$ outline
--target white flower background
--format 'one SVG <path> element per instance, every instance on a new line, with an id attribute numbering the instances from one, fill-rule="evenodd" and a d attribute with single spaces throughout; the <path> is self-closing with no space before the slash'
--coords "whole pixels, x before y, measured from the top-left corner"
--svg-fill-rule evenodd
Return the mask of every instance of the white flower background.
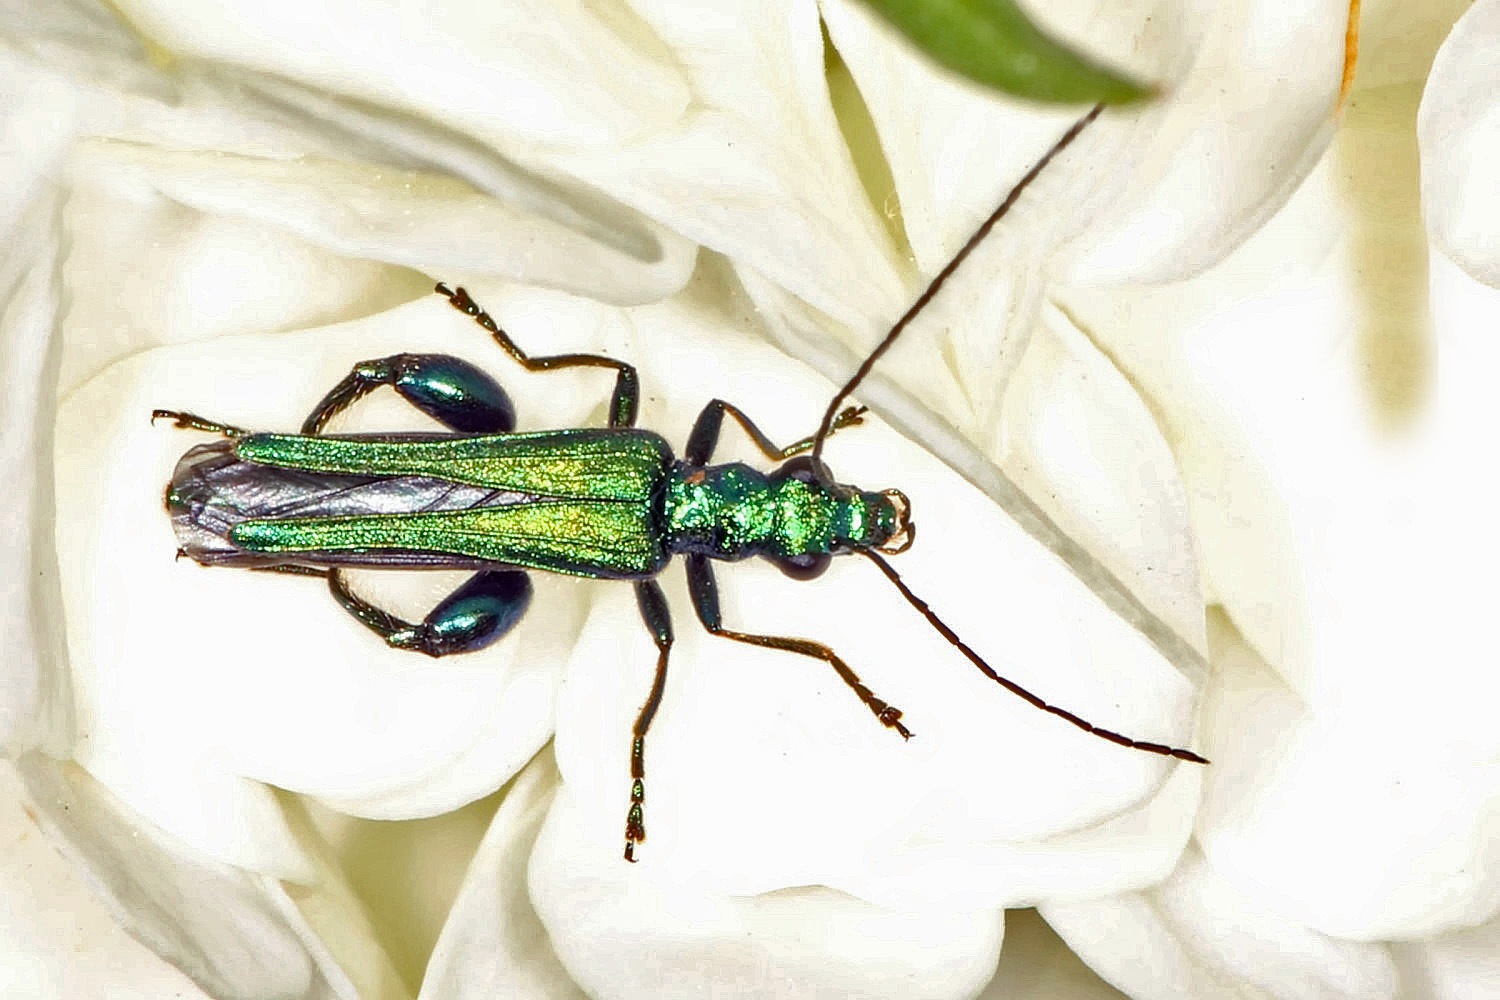
<path id="1" fill-rule="evenodd" d="M 1164 91 L 1153 104 L 1105 113 L 1046 173 L 857 394 L 873 416 L 830 442 L 826 457 L 846 481 L 906 491 L 922 532 L 897 568 L 1001 672 L 1106 727 L 1203 751 L 1207 769 L 1119 749 L 1029 708 L 975 672 L 860 559 L 800 584 L 763 565 L 720 568 L 727 625 L 827 641 L 907 716 L 909 744 L 884 731 L 824 663 L 705 636 L 675 567 L 664 575 L 678 640 L 647 754 L 647 839 L 637 866 L 620 861 L 631 729 L 656 659 L 628 586 L 536 576 L 531 612 L 492 650 L 435 661 L 383 648 L 313 581 L 178 563 L 160 495 L 177 455 L 202 437 L 147 422 L 152 407 L 184 408 L 245 427 L 289 430 L 354 362 L 400 351 L 444 351 L 477 361 L 512 391 L 525 429 L 602 423 L 607 375 L 524 373 L 430 290 L 433 279 L 465 284 L 530 352 L 601 351 L 640 367 L 643 424 L 678 444 L 709 397 L 733 400 L 782 442 L 809 433 L 838 383 L 1023 172 L 1080 113 L 1002 100 L 937 74 L 849 0 L 748 3 L 174 3 L 0 2 L 0 152 L 4 153 L 0 457 L 8 479 L 0 740 L 9 758 L 0 793 L 0 994 L 31 997 L 383 998 L 772 996 L 809 997 L 1469 998 L 1500 995 L 1500 667 L 1488 656 L 1500 543 L 1492 428 L 1500 425 L 1500 195 L 1500 1 L 1364 4 L 1354 79 L 1348 2 L 1054 3 L 1047 23 Z M 360 583 L 416 617 L 455 579 L 368 574 Z M 392 398 L 372 398 L 340 426 L 412 430 L 426 419 Z M 722 459 L 754 457 L 727 428 Z"/>

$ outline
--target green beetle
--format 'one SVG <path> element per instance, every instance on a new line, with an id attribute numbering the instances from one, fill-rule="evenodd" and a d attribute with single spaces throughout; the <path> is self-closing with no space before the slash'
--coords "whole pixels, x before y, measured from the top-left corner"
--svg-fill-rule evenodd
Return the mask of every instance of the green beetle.
<path id="1" fill-rule="evenodd" d="M 1046 163 L 1098 113 L 1097 108 L 1073 127 L 1029 172 L 898 322 L 832 401 L 816 434 L 779 448 L 739 408 L 715 398 L 700 412 L 680 459 L 660 435 L 634 427 L 640 389 L 633 365 L 592 354 L 530 358 L 462 288 L 435 290 L 476 321 L 519 363 L 533 372 L 588 365 L 617 371 L 607 427 L 514 433 L 515 410 L 499 384 L 470 363 L 445 355 L 401 354 L 359 364 L 314 407 L 298 434 L 255 433 L 179 411 L 158 410 L 152 415 L 224 438 L 189 450 L 178 463 L 165 497 L 182 554 L 206 565 L 231 565 L 323 576 L 337 602 L 391 646 L 436 656 L 475 651 L 499 639 L 521 618 L 531 597 L 528 570 L 633 581 L 642 617 L 659 650 L 654 682 L 633 727 L 630 797 L 623 855 L 631 862 L 644 835 L 644 739 L 662 698 L 673 632 L 666 600 L 655 578 L 674 556 L 683 556 L 695 613 L 708 632 L 736 641 L 821 659 L 830 664 L 883 725 L 909 739 L 901 711 L 874 694 L 830 647 L 812 640 L 738 632 L 723 626 L 712 561 L 765 557 L 796 580 L 817 577 L 835 555 L 858 554 L 872 560 L 929 623 L 986 675 L 1035 706 L 1101 738 L 1139 750 L 1206 764 L 1196 753 L 1102 729 L 998 675 L 911 591 L 881 555 L 903 552 L 915 538 L 909 503 L 899 490 L 866 491 L 835 482 L 820 458 L 822 443 L 834 431 L 859 423 L 864 409 L 839 405 Z M 475 574 L 418 622 L 408 622 L 354 594 L 342 573 L 347 567 L 471 569 Z M 322 431 L 336 414 L 380 386 L 390 386 L 453 433 L 326 435 Z M 710 465 L 725 415 L 732 417 L 776 468 L 767 473 L 741 463 Z"/>

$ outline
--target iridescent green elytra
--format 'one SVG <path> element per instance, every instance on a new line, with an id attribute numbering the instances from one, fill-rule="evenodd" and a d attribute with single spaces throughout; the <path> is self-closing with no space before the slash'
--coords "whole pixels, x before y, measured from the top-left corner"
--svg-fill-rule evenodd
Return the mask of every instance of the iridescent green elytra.
<path id="1" fill-rule="evenodd" d="M 416 442 L 252 433 L 234 440 L 233 451 L 241 461 L 312 472 L 390 476 L 424 476 L 521 495 L 527 498 L 460 510 L 246 519 L 229 530 L 228 541 L 247 552 L 293 557 L 342 552 L 367 556 L 377 565 L 380 550 L 422 551 L 467 557 L 482 562 L 590 577 L 631 579 L 655 576 L 673 554 L 700 553 L 723 560 L 761 555 L 783 560 L 885 544 L 899 530 L 897 505 L 888 495 L 863 493 L 794 478 L 773 478 L 742 464 L 706 467 L 674 461 L 665 439 L 647 431 L 576 429 L 525 434 L 490 435 Z"/>
<path id="2" fill-rule="evenodd" d="M 633 728 L 624 857 L 630 861 L 644 836 L 644 739 L 661 701 L 673 634 L 667 603 L 654 578 L 674 555 L 682 555 L 695 614 L 709 632 L 729 639 L 821 659 L 831 666 L 884 726 L 909 739 L 900 711 L 874 694 L 830 647 L 812 640 L 744 633 L 724 628 L 711 561 L 766 557 L 796 580 L 818 576 L 836 554 L 856 553 L 869 558 L 928 622 L 985 675 L 1038 708 L 1121 746 L 1206 764 L 1192 751 L 1122 736 L 1048 703 L 997 673 L 912 592 L 879 553 L 899 553 L 914 539 L 908 501 L 898 490 L 867 492 L 834 482 L 818 456 L 827 435 L 860 422 L 863 409 L 837 407 L 1044 165 L 1098 114 L 1097 107 L 1057 142 L 929 286 L 832 401 L 817 434 L 780 449 L 736 406 L 712 399 L 699 415 L 680 459 L 658 434 L 634 428 L 640 381 L 631 365 L 591 354 L 530 358 L 462 289 L 435 289 L 477 322 L 523 367 L 535 371 L 581 366 L 614 368 L 617 376 L 606 428 L 514 433 L 514 409 L 500 386 L 473 365 L 450 356 L 403 354 L 360 363 L 320 401 L 297 434 L 254 433 L 175 410 L 152 414 L 223 438 L 189 450 L 178 463 L 165 497 L 182 554 L 204 565 L 230 565 L 322 576 L 338 603 L 391 646 L 437 656 L 478 650 L 503 636 L 522 617 L 531 596 L 528 570 L 633 581 L 642 617 L 659 651 L 653 685 Z M 405 621 L 351 592 L 341 570 L 348 567 L 464 568 L 476 573 L 417 623 Z M 322 432 L 332 417 L 379 386 L 389 386 L 454 433 L 328 436 Z M 767 473 L 739 463 L 710 465 L 725 414 L 733 418 L 777 467 Z"/>
<path id="3" fill-rule="evenodd" d="M 672 454 L 663 438 L 647 431 L 578 429 L 525 434 L 491 435 L 416 442 L 257 434 L 238 439 L 234 450 L 241 460 L 314 472 L 371 474 L 383 476 L 420 475 L 520 495 L 528 498 L 456 510 L 315 517 L 250 519 L 233 527 L 229 540 L 243 550 L 289 556 L 326 552 L 376 553 L 382 550 L 418 550 L 472 558 L 476 561 L 590 577 L 641 578 L 656 576 L 670 556 L 661 507 Z"/>

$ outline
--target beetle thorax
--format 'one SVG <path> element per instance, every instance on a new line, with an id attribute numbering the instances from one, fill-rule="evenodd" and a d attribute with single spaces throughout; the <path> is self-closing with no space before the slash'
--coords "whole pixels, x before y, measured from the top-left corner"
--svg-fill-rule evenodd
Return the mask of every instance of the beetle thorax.
<path id="1" fill-rule="evenodd" d="M 883 494 L 861 492 L 839 484 L 827 484 L 766 472 L 738 463 L 700 467 L 680 462 L 667 477 L 664 516 L 669 549 L 679 553 L 702 553 L 718 559 L 734 560 L 760 555 L 776 560 L 878 547 L 896 531 L 896 511 Z"/>

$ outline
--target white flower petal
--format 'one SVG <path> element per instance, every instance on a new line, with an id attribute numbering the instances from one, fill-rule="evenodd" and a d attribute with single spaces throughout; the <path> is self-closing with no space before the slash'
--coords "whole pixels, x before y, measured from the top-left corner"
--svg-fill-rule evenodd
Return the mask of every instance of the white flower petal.
<path id="1" fill-rule="evenodd" d="M 1232 250 L 1290 194 L 1316 161 L 1332 132 L 1344 63 L 1348 0 L 1327 0 L 1290 13 L 1284 4 L 1264 0 L 1235 5 L 1138 3 L 1125 8 L 1082 1 L 1045 12 L 1060 25 L 1087 25 L 1088 41 L 1106 53 L 1127 59 L 1166 86 L 1167 95 L 1130 113 L 1112 112 L 1078 143 L 1079 156 L 1094 166 L 1085 185 L 1060 191 L 1046 178 L 1032 202 L 1066 204 L 1088 223 L 1074 223 L 1069 272 L 1072 281 L 1165 281 L 1199 272 Z M 906 230 L 919 265 L 928 272 L 940 267 L 1012 184 L 1078 112 L 1043 111 L 997 98 L 935 69 L 913 51 L 891 44 L 886 30 L 852 3 L 825 3 L 830 34 L 860 85 L 892 168 Z"/>
<path id="2" fill-rule="evenodd" d="M 1198 274 L 1233 251 L 1286 201 L 1319 159 L 1333 134 L 1345 68 L 1350 0 L 1324 0 L 1291 8 L 1277 0 L 1250 0 L 1246 3 L 1205 5 L 1186 12 L 1179 30 L 1195 40 L 1190 65 L 1175 64 L 1168 98 L 1143 108 L 1114 168 L 1126 179 L 1111 188 L 1103 211 L 1076 243 L 1070 277 L 1073 282 L 1164 282 Z"/>
<path id="3" fill-rule="evenodd" d="M 64 99 L 87 95 L 90 124 L 97 132 L 142 144 L 94 150 L 95 159 L 114 157 L 146 189 L 213 212 L 257 218 L 331 249 L 422 268 L 431 273 L 490 273 L 589 292 L 614 302 L 648 302 L 678 289 L 692 267 L 692 245 L 581 185 L 535 174 L 450 124 L 440 108 L 433 121 L 276 75 L 189 61 L 174 63 L 173 74 L 151 73 L 130 37 L 100 39 L 123 33 L 118 22 L 88 21 L 84 26 L 58 18 L 25 26 L 33 37 L 29 51 L 15 57 L 18 78 L 31 86 L 23 106 L 51 104 L 44 124 L 18 114 L 16 124 L 43 133 L 70 121 L 50 92 L 62 90 Z M 44 153 L 48 143 L 26 134 L 25 143 Z M 72 74 L 67 87 L 53 77 L 62 65 Z"/>
<path id="4" fill-rule="evenodd" d="M 1004 98 L 937 67 L 864 6 L 851 0 L 823 0 L 821 7 L 831 40 L 852 74 L 872 118 L 892 174 L 900 221 L 919 270 L 931 274 L 941 268 L 1030 166 L 1083 111 L 1075 107 L 1050 107 Z M 1090 11 L 1091 3 L 1055 3 L 1039 13 L 1074 30 L 1088 25 L 1090 38 L 1078 40 L 1095 51 L 1130 60 L 1139 76 L 1157 76 L 1174 47 L 1192 49 L 1188 38 L 1175 37 L 1178 26 L 1166 27 L 1174 18 L 1152 18 L 1154 0 L 1125 5 L 1112 4 L 1106 12 Z"/>
<path id="5" fill-rule="evenodd" d="M 490 1000 L 497 997 L 569 1000 L 587 995 L 568 977 L 527 894 L 527 871 L 535 842 L 557 788 L 559 777 L 550 750 L 544 750 L 518 776 L 507 792 L 474 858 L 427 967 L 419 1000 Z"/>
<path id="6" fill-rule="evenodd" d="M 73 864 L 86 872 L 91 885 L 127 931 L 178 967 L 214 998 L 251 998 L 271 995 L 309 1000 L 356 1000 L 379 992 L 362 993 L 306 923 L 281 884 L 201 857 L 123 808 L 78 768 L 33 756 L 19 762 L 28 793 L 50 838 Z"/>
<path id="7" fill-rule="evenodd" d="M 0 235 L 6 248 L 0 269 L 0 378 L 7 387 L 0 409 L 0 467 L 8 483 L 0 545 L 0 562 L 6 569 L 0 591 L 0 623 L 8 642 L 0 667 L 0 750 L 12 755 L 39 746 L 65 754 L 70 730 L 68 694 L 53 630 L 40 625 L 59 620 L 54 568 L 50 553 L 44 456 L 48 451 L 47 415 L 51 408 L 50 373 L 54 364 L 49 338 L 58 313 L 53 286 L 60 247 L 56 221 L 60 197 L 49 179 L 70 148 L 84 110 L 76 89 L 36 62 L 7 47 L 0 51 L 0 150 L 4 150 L 7 181 L 0 193 Z M 9 35 L 21 11 L 0 7 L 0 35 Z M 70 20 L 66 12 L 52 10 L 30 13 L 40 21 Z"/>
<path id="8" fill-rule="evenodd" d="M 560 192 L 537 193 L 538 207 L 509 208 L 450 179 L 375 166 L 320 160 L 309 163 L 98 142 L 73 164 L 66 222 L 71 235 L 66 279 L 79 291 L 69 315 L 60 379 L 64 392 L 121 355 L 147 346 L 216 336 L 312 326 L 397 304 L 431 287 L 426 279 L 374 269 L 369 261 L 387 261 L 456 279 L 495 273 L 556 287 L 583 289 L 609 301 L 645 302 L 675 292 L 689 275 L 696 250 L 679 238 L 640 223 L 640 248 L 600 242 L 614 237 L 560 224 L 551 217 L 574 208 Z"/>
<path id="9" fill-rule="evenodd" d="M 692 271 L 694 245 L 587 190 L 539 178 L 472 142 L 441 132 L 391 124 L 369 138 L 389 141 L 389 147 L 372 151 L 372 162 L 353 161 L 346 150 L 341 158 L 289 158 L 281 147 L 272 155 L 233 156 L 221 149 L 183 151 L 148 145 L 97 144 L 91 153 L 116 189 L 134 186 L 214 216 L 243 221 L 295 236 L 313 245 L 356 258 L 399 264 L 436 274 L 488 275 L 589 294 L 605 301 L 632 304 L 657 300 L 679 289 Z M 373 112 L 330 103 L 329 114 L 355 119 L 347 126 L 352 132 L 376 119 Z M 414 168 L 389 166 L 388 161 L 413 162 Z"/>
<path id="10" fill-rule="evenodd" d="M 1249 729 L 1237 751 L 1250 770 L 1234 781 L 1219 749 L 1208 778 L 1211 809 L 1199 834 L 1216 866 L 1249 893 L 1251 880 L 1274 883 L 1274 907 L 1323 932 L 1367 938 L 1426 934 L 1489 917 L 1497 899 L 1490 875 L 1497 739 L 1490 712 L 1500 681 L 1474 659 L 1490 642 L 1491 595 L 1471 574 L 1500 555 L 1493 511 L 1495 468 L 1473 456 L 1488 454 L 1497 417 L 1489 375 L 1500 363 L 1492 328 L 1496 293 L 1468 279 L 1438 255 L 1428 262 L 1416 200 L 1416 150 L 1408 127 L 1417 94 L 1410 86 L 1359 95 L 1338 151 L 1266 230 L 1213 273 L 1173 290 L 1115 290 L 1107 299 L 1070 296 L 1070 308 L 1152 396 L 1182 462 L 1210 589 L 1300 701 L 1279 715 L 1262 699 L 1255 706 L 1274 722 Z M 1248 693 L 1235 726 L 1252 710 Z"/>
<path id="11" fill-rule="evenodd" d="M 1043 904 L 1041 914 L 1095 970 L 1137 1000 L 1191 996 L 1196 1000 L 1235 1000 L 1250 995 L 1280 1000 L 1393 1000 L 1399 994 L 1396 966 L 1383 946 L 1337 940 L 1302 926 L 1288 914 L 1264 908 L 1241 892 L 1195 850 L 1189 850 L 1169 880 L 1152 890 L 1107 899 Z"/>
<path id="12" fill-rule="evenodd" d="M 916 995 L 935 998 L 973 996 L 993 971 L 1003 934 L 1002 912 L 890 911 L 815 885 L 741 898 L 703 891 L 690 879 L 661 880 L 614 857 L 604 865 L 579 865 L 579 858 L 593 852 L 593 845 L 576 837 L 581 828 L 565 792 L 543 830 L 530 870 L 534 899 L 565 966 L 592 996 L 618 998 L 694 995 L 898 998 Z"/>
<path id="13" fill-rule="evenodd" d="M 515 2 L 416 14 L 393 9 L 377 16 L 362 6 L 317 0 L 290 8 L 261 3 L 220 6 L 210 18 L 144 0 L 125 8 L 156 40 L 170 48 L 256 68 L 367 101 L 412 109 L 457 132 L 485 138 L 530 169 L 571 175 L 714 249 L 755 260 L 778 280 L 830 312 L 852 319 L 874 301 L 890 305 L 896 265 L 887 240 L 864 197 L 828 101 L 820 33 L 812 0 L 788 7 L 744 2 L 709 10 L 654 2 L 602 14 L 583 8 Z M 312 23 L 326 24 L 339 44 L 308 30 Z"/>
<path id="14" fill-rule="evenodd" d="M 52 255 L 57 247 L 40 223 L 11 230 L 19 248 L 29 242 L 37 257 L 35 264 L 8 277 L 4 310 L 0 310 L 0 375 L 10 387 L 0 403 L 0 464 L 9 484 L 0 543 L 0 564 L 8 568 L 0 592 L 0 624 L 7 637 L 6 655 L 0 658 L 0 749 L 12 755 L 37 746 L 62 751 L 69 740 L 71 707 L 65 678 L 58 666 L 57 634 L 40 623 L 58 620 L 61 613 L 55 590 L 56 572 L 49 550 L 50 519 L 46 516 L 46 477 L 43 459 L 48 447 L 43 411 L 51 407 L 43 375 L 49 365 L 48 334 L 55 319 L 55 302 L 51 293 Z"/>
<path id="15" fill-rule="evenodd" d="M 1460 17 L 1475 4 L 1472 0 L 1432 0 L 1418 5 L 1396 0 L 1362 0 L 1359 12 L 1358 64 L 1352 92 L 1427 79 L 1436 53 Z"/>
<path id="16" fill-rule="evenodd" d="M 1493 916 L 1500 893 L 1500 844 L 1494 816 L 1500 815 L 1500 765 L 1493 760 L 1467 760 L 1430 734 L 1413 740 L 1406 724 L 1352 713 L 1310 711 L 1245 647 L 1236 645 L 1215 658 L 1218 671 L 1206 721 L 1209 753 L 1215 763 L 1207 778 L 1198 836 L 1216 871 L 1259 909 L 1327 934 L 1364 940 L 1427 935 Z"/>
<path id="17" fill-rule="evenodd" d="M 1172 455 L 1143 400 L 1112 363 L 1058 310 L 1048 309 L 1005 393 L 1003 469 L 1058 522 L 1062 531 L 1091 554 L 1193 647 L 1204 644 L 1202 598 L 1195 554 L 1188 526 L 1187 501 Z"/>
<path id="18" fill-rule="evenodd" d="M 1186 469 L 1209 582 L 1252 641 L 1303 696 L 1350 708 L 1368 697 L 1408 719 L 1419 704 L 1431 718 L 1466 706 L 1452 704 L 1454 688 L 1486 693 L 1489 682 L 1469 668 L 1467 653 L 1484 645 L 1484 596 L 1461 585 L 1442 587 L 1454 553 L 1491 544 L 1486 497 L 1491 468 L 1468 458 L 1487 449 L 1488 364 L 1493 342 L 1485 328 L 1491 297 L 1438 260 L 1428 268 L 1411 185 L 1400 208 L 1381 197 L 1378 222 L 1366 225 L 1360 213 L 1368 207 L 1335 186 L 1350 169 L 1416 178 L 1410 139 L 1383 126 L 1411 91 L 1390 106 L 1351 111 L 1349 165 L 1328 163 L 1270 227 L 1225 266 L 1191 285 L 1168 291 L 1121 291 L 1110 299 L 1070 296 L 1071 308 L 1155 399 Z M 1450 673 L 1413 691 L 1407 681 L 1412 663 Z M 1444 725 L 1449 740 L 1463 730 L 1487 747 L 1486 727 Z M 1164 338 L 1173 320 L 1184 332 Z M 1435 313 L 1427 317 L 1428 283 Z"/>
<path id="19" fill-rule="evenodd" d="M 105 906 L 93 895 L 81 872 L 71 866 L 40 832 L 32 807 L 25 804 L 21 781 L 12 765 L 0 764 L 0 834 L 5 846 L 5 863 L 0 865 L 0 963 L 7 992 L 31 1000 L 72 1000 L 77 997 L 106 996 L 120 1000 L 153 1000 L 168 996 L 191 1000 L 210 1000 L 188 978 L 125 933 Z"/>
<path id="20" fill-rule="evenodd" d="M 117 172 L 139 164 L 146 174 L 141 184 L 200 212 L 281 231 L 333 252 L 368 261 L 396 264 L 434 274 L 500 277 L 535 285 L 591 294 L 602 301 L 633 304 L 658 300 L 680 289 L 691 272 L 696 248 L 672 233 L 641 225 L 640 246 L 616 247 L 524 207 L 482 197 L 449 178 L 348 163 L 308 164 L 145 149 L 119 152 L 110 166 Z"/>
<path id="21" fill-rule="evenodd" d="M 406 5 L 378 7 L 342 0 L 281 3 L 256 0 L 218 4 L 207 11 L 165 0 L 131 0 L 118 6 L 155 43 L 171 51 L 290 77 L 333 91 L 405 107 L 477 135 L 496 130 L 517 142 L 610 149 L 677 120 L 689 99 L 682 78 L 648 28 L 625 11 L 599 13 L 580 1 L 453 4 L 440 8 Z"/>
<path id="22" fill-rule="evenodd" d="M 1027 909 L 1006 911 L 1005 945 L 996 974 L 977 1000 L 1011 1000 L 1018 997 L 1033 997 L 1051 1000 L 1121 1000 L 1121 994 L 1102 979 L 1073 953 L 1036 911 Z"/>
<path id="23" fill-rule="evenodd" d="M 1493 84 L 1500 71 L 1500 1 L 1480 0 L 1458 21 L 1435 59 L 1424 93 L 1418 121 L 1418 134 L 1422 150 L 1422 208 L 1435 244 L 1477 280 L 1500 286 L 1500 196 L 1493 182 L 1493 166 L 1500 154 L 1500 103 Z"/>
<path id="24" fill-rule="evenodd" d="M 663 0 L 649 0 L 633 6 L 680 58 L 693 84 L 694 106 L 676 126 L 603 157 L 583 152 L 547 156 L 547 164 L 582 179 L 700 243 L 754 269 L 830 315 L 861 326 L 869 316 L 894 316 L 904 299 L 899 265 L 888 237 L 865 196 L 829 100 L 822 41 L 814 0 L 775 4 L 736 0 L 709 8 Z"/>
<path id="25" fill-rule="evenodd" d="M 1392 946 L 1402 966 L 1403 979 L 1414 996 L 1418 995 L 1436 1000 L 1491 1000 L 1500 994 L 1500 920 L 1491 920 L 1484 924 L 1431 937 L 1425 940 Z"/>
<path id="26" fill-rule="evenodd" d="M 23 0 L 0 2 L 0 37 L 6 40 L 3 56 L 5 86 L 14 86 L 22 80 L 29 89 L 40 79 L 48 90 L 68 89 L 77 97 L 87 90 L 89 100 L 73 107 L 93 125 L 107 119 L 110 99 L 104 96 L 131 93 L 165 95 L 160 68 L 151 62 L 139 37 L 122 24 L 113 6 L 81 0 L 38 7 Z M 66 116 L 50 117 L 46 112 L 64 107 L 52 100 L 38 103 L 12 104 L 4 101 L 5 113 L 42 126 L 28 139 L 40 139 L 52 128 L 71 130 L 81 123 Z M 30 153 L 39 147 L 23 141 L 14 148 Z"/>

